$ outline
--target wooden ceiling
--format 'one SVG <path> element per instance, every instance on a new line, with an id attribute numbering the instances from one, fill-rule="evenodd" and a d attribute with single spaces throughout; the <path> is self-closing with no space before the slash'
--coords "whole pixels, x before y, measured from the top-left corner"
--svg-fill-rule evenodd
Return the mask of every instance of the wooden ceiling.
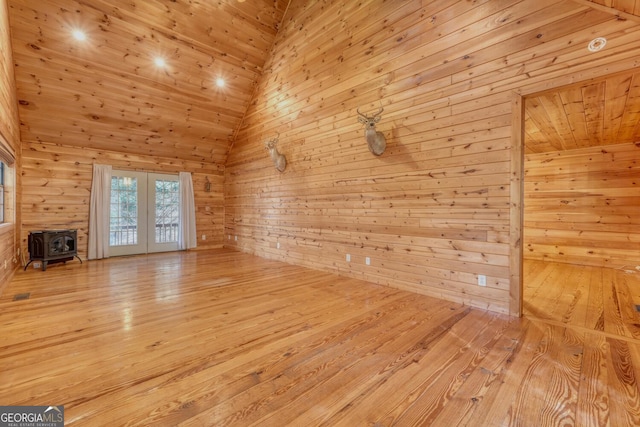
<path id="1" fill-rule="evenodd" d="M 224 164 L 231 143 L 244 115 L 288 4 L 288 0 L 183 0 L 179 1 L 157 0 L 62 0 L 50 1 L 28 0 L 8 0 L 15 67 L 22 141 L 42 141 L 143 155 L 150 155 Z M 86 32 L 87 39 L 82 43 L 72 37 L 74 28 Z M 161 69 L 153 63 L 156 57 L 163 57 L 167 66 Z M 215 84 L 218 77 L 225 78 L 226 85 L 221 89 Z"/>
<path id="2" fill-rule="evenodd" d="M 271 51 L 289 0 L 127 0 L 58 0 L 52 1 L 8 0 L 21 125 L 21 140 L 27 142 L 46 142 L 127 153 L 224 164 Z M 527 103 L 527 152 L 538 152 L 637 139 L 639 130 L 632 122 L 638 111 L 638 76 L 633 76 L 530 99 Z M 574 0 L 627 18 L 640 14 L 640 0 Z M 88 36 L 82 43 L 72 37 L 73 29 L 82 29 Z M 156 68 L 153 60 L 160 55 L 166 60 L 166 68 Z M 220 76 L 226 80 L 225 88 L 216 87 L 215 80 Z M 594 112 L 598 105 L 605 107 L 602 113 Z"/>
<path id="3" fill-rule="evenodd" d="M 637 16 L 640 16 L 640 0 L 588 0 L 589 2 L 606 7 L 612 8 L 620 12 L 629 14 Z"/>
<path id="4" fill-rule="evenodd" d="M 640 73 L 628 73 L 594 81 L 587 82 L 538 96 L 528 97 L 525 101 L 525 152 L 530 153 L 554 152 L 588 147 L 640 141 Z M 640 22 L 640 0 L 573 0 L 577 3 L 585 4 L 615 15 L 622 19 L 630 19 Z"/>
<path id="5" fill-rule="evenodd" d="M 527 153 L 540 153 L 569 150 L 594 146 L 633 142 L 640 142 L 640 72 L 612 76 L 606 79 L 590 82 L 538 96 L 527 98 L 525 102 L 525 144 Z"/>

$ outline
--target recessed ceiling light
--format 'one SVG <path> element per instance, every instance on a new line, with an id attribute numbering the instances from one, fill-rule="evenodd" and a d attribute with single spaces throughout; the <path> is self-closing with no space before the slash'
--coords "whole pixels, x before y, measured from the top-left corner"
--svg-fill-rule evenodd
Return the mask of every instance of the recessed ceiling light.
<path id="1" fill-rule="evenodd" d="M 224 87 L 225 85 L 225 80 L 221 78 L 217 78 L 216 81 L 216 85 L 219 87 Z"/>
<path id="2" fill-rule="evenodd" d="M 73 37 L 77 40 L 82 41 L 86 40 L 86 35 L 83 31 L 76 29 L 75 31 L 74 29 L 72 33 Z"/>
<path id="3" fill-rule="evenodd" d="M 598 37 L 594 39 L 588 44 L 588 50 L 591 52 L 596 52 L 604 48 L 607 42 L 606 38 L 600 37 Z"/>
<path id="4" fill-rule="evenodd" d="M 164 59 L 160 57 L 156 57 L 154 60 L 154 62 L 157 67 L 161 67 L 161 68 L 165 67 L 166 63 Z"/>

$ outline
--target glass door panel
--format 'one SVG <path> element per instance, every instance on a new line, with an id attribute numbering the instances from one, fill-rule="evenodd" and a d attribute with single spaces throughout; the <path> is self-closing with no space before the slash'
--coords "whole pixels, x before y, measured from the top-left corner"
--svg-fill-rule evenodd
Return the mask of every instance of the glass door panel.
<path id="1" fill-rule="evenodd" d="M 145 225 L 147 206 L 147 196 L 146 173 L 114 170 L 112 173 L 111 188 L 110 217 L 110 230 L 109 234 L 110 254 L 114 256 L 145 253 L 146 249 L 147 229 Z"/>
<path id="2" fill-rule="evenodd" d="M 149 231 L 148 252 L 154 252 L 178 250 L 178 233 L 180 209 L 179 183 L 178 176 L 174 175 L 148 173 L 148 184 L 149 204 L 148 219 Z"/>

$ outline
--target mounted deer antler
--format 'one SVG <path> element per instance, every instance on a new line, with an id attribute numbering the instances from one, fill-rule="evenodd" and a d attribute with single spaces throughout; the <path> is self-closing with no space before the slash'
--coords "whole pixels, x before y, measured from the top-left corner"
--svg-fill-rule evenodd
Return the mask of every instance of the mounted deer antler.
<path id="1" fill-rule="evenodd" d="M 359 122 L 365 125 L 365 137 L 369 149 L 374 155 L 379 156 L 385 151 L 386 145 L 386 138 L 382 132 L 376 131 L 375 127 L 376 123 L 380 121 L 382 112 L 385 110 L 381 107 L 376 113 L 371 116 L 364 115 L 357 107 L 358 119 Z"/>
<path id="2" fill-rule="evenodd" d="M 279 133 L 278 136 L 270 140 L 265 141 L 265 145 L 274 164 L 276 169 L 280 172 L 284 172 L 286 165 L 286 159 L 284 155 L 278 152 L 276 145 L 278 141 Z"/>

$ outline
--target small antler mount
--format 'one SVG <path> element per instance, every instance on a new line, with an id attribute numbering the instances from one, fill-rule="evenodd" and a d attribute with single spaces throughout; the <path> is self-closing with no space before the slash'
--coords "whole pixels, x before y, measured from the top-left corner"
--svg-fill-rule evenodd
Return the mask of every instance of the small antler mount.
<path id="1" fill-rule="evenodd" d="M 376 130 L 375 125 L 381 120 L 381 113 L 385 110 L 381 107 L 377 112 L 370 116 L 363 113 L 357 107 L 358 121 L 365 125 L 365 139 L 369 149 L 374 155 L 379 156 L 383 154 L 386 148 L 386 139 L 383 133 Z"/>
<path id="2" fill-rule="evenodd" d="M 277 170 L 282 173 L 286 168 L 286 160 L 285 156 L 278 151 L 276 147 L 278 141 L 279 135 L 271 139 L 264 142 L 266 148 L 269 153 L 270 157 L 273 162 L 276 169 Z"/>

